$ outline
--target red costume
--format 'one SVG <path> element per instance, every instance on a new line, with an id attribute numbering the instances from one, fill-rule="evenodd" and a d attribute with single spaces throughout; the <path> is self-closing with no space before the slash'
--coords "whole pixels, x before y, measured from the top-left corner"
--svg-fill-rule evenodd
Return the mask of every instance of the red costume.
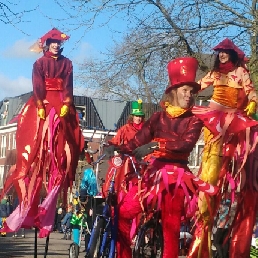
<path id="1" fill-rule="evenodd" d="M 16 137 L 17 145 L 17 161 L 16 166 L 11 169 L 5 183 L 3 192 L 7 192 L 13 184 L 19 196 L 20 204 L 12 214 L 8 218 L 5 226 L 8 231 L 16 231 L 21 227 L 30 227 L 34 226 L 40 228 L 40 237 L 47 236 L 52 231 L 58 195 L 62 189 L 63 193 L 63 201 L 65 203 L 67 191 L 69 186 L 71 187 L 74 180 L 79 155 L 84 144 L 84 140 L 79 127 L 78 118 L 73 102 L 73 75 L 72 62 L 59 53 L 55 55 L 48 51 L 44 51 L 44 56 L 40 58 L 34 63 L 32 76 L 33 88 L 33 96 L 30 98 L 21 112 L 18 124 Z M 41 45 L 48 39 L 63 40 L 70 38 L 56 29 L 53 29 L 41 38 Z M 60 116 L 60 110 L 65 104 L 70 109 L 66 116 Z M 40 193 L 43 187 L 47 193 L 43 203 L 39 204 Z M 40 108 L 45 111 L 45 119 L 40 119 L 37 113 Z"/>
<path id="2" fill-rule="evenodd" d="M 120 146 L 124 144 L 128 144 L 129 141 L 133 139 L 136 133 L 142 128 L 143 122 L 137 124 L 133 123 L 133 116 L 139 116 L 144 118 L 144 114 L 142 111 L 142 101 L 138 99 L 137 103 L 135 100 L 132 104 L 131 118 L 128 123 L 119 129 L 115 137 L 109 142 L 111 145 Z M 122 167 L 118 168 L 117 169 L 115 181 L 115 190 L 118 194 L 118 202 L 120 202 L 125 194 L 129 190 L 129 185 L 124 180 L 127 175 L 135 173 L 130 159 L 129 157 L 124 157 L 124 161 Z M 107 172 L 105 183 L 103 187 L 103 191 L 104 195 L 108 189 L 114 171 L 113 169 L 112 162 L 110 162 L 108 173 Z M 118 236 L 121 229 L 123 232 L 123 223 L 121 223 L 121 220 L 118 220 Z M 117 247 L 117 252 L 120 253 L 120 241 L 118 238 Z M 129 225 L 128 232 L 129 240 L 130 242 L 130 235 L 131 225 Z M 136 215 L 131 219 L 135 219 L 136 224 Z"/>
<path id="3" fill-rule="evenodd" d="M 109 144 L 119 146 L 123 144 L 127 144 L 130 140 L 134 138 L 135 135 L 142 126 L 143 123 L 142 123 L 136 127 L 132 122 L 128 122 L 127 124 L 122 127 L 118 130 L 116 135 L 109 142 Z M 127 186 L 125 185 L 121 185 L 126 175 L 131 171 L 132 171 L 132 166 L 129 158 L 125 158 L 123 166 L 121 168 L 117 168 L 117 171 L 115 181 L 115 189 L 116 191 L 120 191 L 120 198 L 123 193 L 122 189 L 126 190 Z M 103 194 L 105 195 L 109 187 L 110 181 L 112 177 L 113 172 L 112 167 L 112 163 L 113 162 L 109 161 L 109 168 L 107 173 L 106 176 L 105 184 L 103 186 Z"/>
<path id="4" fill-rule="evenodd" d="M 170 105 L 172 103 L 165 103 L 164 111 L 158 112 L 152 115 L 150 119 L 144 124 L 142 128 L 128 144 L 121 148 L 125 151 L 133 151 L 139 146 L 143 147 L 151 142 L 156 142 L 160 146 L 154 152 L 148 155 L 146 159 L 150 164 L 144 173 L 141 183 L 141 193 L 137 196 L 138 186 L 132 187 L 119 205 L 119 215 L 120 229 L 118 237 L 118 241 L 120 245 L 117 256 L 128 258 L 132 256 L 130 237 L 129 233 L 131 225 L 131 220 L 142 211 L 142 203 L 145 208 L 155 200 L 158 200 L 158 206 L 161 210 L 164 242 L 164 247 L 163 258 L 178 258 L 179 241 L 181 217 L 184 213 L 184 204 L 186 196 L 189 206 L 188 212 L 194 212 L 194 208 L 189 205 L 194 203 L 195 199 L 190 197 L 195 192 L 197 188 L 203 186 L 203 190 L 214 194 L 215 190 L 207 185 L 202 185 L 198 178 L 194 177 L 187 166 L 188 158 L 196 143 L 200 135 L 203 124 L 198 118 L 194 117 L 190 110 Z M 198 63 L 196 59 L 192 58 L 178 58 L 169 63 L 168 68 L 171 84 L 165 93 L 169 93 L 171 89 L 179 87 L 183 85 L 192 85 L 195 90 L 199 90 L 199 85 L 194 82 Z"/>

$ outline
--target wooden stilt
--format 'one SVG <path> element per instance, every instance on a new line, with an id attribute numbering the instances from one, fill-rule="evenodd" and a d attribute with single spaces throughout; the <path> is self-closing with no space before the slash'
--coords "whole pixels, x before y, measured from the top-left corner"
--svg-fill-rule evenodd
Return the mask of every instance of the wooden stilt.
<path id="1" fill-rule="evenodd" d="M 48 249 L 49 241 L 49 234 L 46 239 L 45 251 L 44 258 L 47 258 Z"/>
<path id="2" fill-rule="evenodd" d="M 37 240 L 38 228 L 35 227 L 35 231 L 34 244 L 34 258 L 37 258 Z"/>

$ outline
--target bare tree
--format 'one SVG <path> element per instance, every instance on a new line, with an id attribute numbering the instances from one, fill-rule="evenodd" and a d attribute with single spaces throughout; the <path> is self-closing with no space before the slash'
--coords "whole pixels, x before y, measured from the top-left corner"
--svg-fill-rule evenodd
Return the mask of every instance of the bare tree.
<path id="1" fill-rule="evenodd" d="M 62 0 L 63 1 L 56 0 L 67 13 L 68 17 L 73 19 L 73 30 L 84 25 L 86 30 L 93 28 L 96 22 L 102 26 L 108 26 L 111 19 L 119 17 L 128 26 L 123 41 L 108 53 L 108 58 L 105 63 L 105 67 L 108 67 L 106 80 L 96 80 L 95 82 L 101 90 L 103 85 L 107 86 L 107 82 L 109 79 L 109 90 L 113 82 L 113 91 L 119 85 L 126 86 L 127 92 L 134 90 L 137 81 L 139 89 L 144 88 L 143 93 L 147 100 L 152 99 L 155 94 L 152 90 L 155 84 L 153 80 L 156 79 L 156 85 L 160 82 L 162 82 L 164 87 L 166 82 L 158 80 L 158 75 L 163 74 L 159 79 L 164 79 L 164 73 L 162 73 L 168 60 L 174 57 L 182 55 L 195 56 L 199 61 L 200 67 L 203 71 L 207 71 L 208 67 L 202 57 L 204 53 L 212 53 L 211 48 L 224 38 L 229 37 L 241 48 L 245 51 L 250 58 L 250 69 L 255 85 L 258 85 L 257 47 L 258 25 L 257 1 L 253 0 L 230 0 L 226 1 L 218 0 L 169 0 L 130 0 L 120 1 L 116 0 L 88 1 L 78 0 L 74 1 Z M 114 78 L 124 78 L 123 84 Z M 152 80 L 145 75 L 152 75 Z M 129 80 L 134 78 L 133 83 Z M 117 94 L 118 90 L 112 93 Z M 153 76 L 156 72 L 156 78 Z"/>
<path id="2" fill-rule="evenodd" d="M 111 49 L 106 60 L 99 60 L 87 59 L 81 66 L 81 72 L 77 77 L 83 82 L 87 82 L 87 87 L 96 89 L 94 96 L 98 94 L 106 98 L 116 98 L 127 100 L 136 99 L 140 97 L 145 101 L 150 102 L 158 102 L 167 84 L 167 73 L 165 67 L 167 60 L 171 59 L 171 52 L 164 51 L 165 46 L 158 48 L 155 42 L 146 41 L 146 38 L 143 31 L 139 31 L 139 30 L 125 37 L 122 43 Z"/>
<path id="3" fill-rule="evenodd" d="M 7 1 L 0 1 L 0 22 L 1 22 L 7 25 L 10 25 L 21 31 L 25 34 L 28 34 L 23 31 L 16 25 L 26 21 L 23 19 L 26 13 L 33 11 L 34 10 L 23 10 L 15 11 L 15 10 L 18 5 L 18 3 L 15 3 L 12 1 L 5 0 Z"/>

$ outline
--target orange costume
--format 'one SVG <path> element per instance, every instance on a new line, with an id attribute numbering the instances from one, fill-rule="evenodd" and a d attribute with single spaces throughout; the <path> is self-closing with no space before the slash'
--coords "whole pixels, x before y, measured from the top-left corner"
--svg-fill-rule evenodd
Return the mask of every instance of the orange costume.
<path id="1" fill-rule="evenodd" d="M 206 76 L 199 81 L 202 90 L 212 85 L 214 86 L 214 90 L 209 107 L 193 107 L 193 113 L 203 121 L 205 126 L 204 131 L 204 136 L 205 146 L 203 152 L 200 178 L 206 182 L 216 186 L 218 182 L 223 190 L 221 179 L 226 179 L 227 187 L 230 182 L 232 194 L 236 190 L 236 186 L 238 179 L 240 182 L 240 173 L 233 171 L 230 165 L 231 160 L 235 159 L 235 169 L 241 170 L 245 164 L 249 149 L 252 144 L 252 140 L 248 141 L 247 139 L 251 138 L 250 133 L 250 127 L 255 127 L 258 123 L 248 116 L 254 114 L 257 100 L 255 89 L 250 78 L 249 73 L 243 66 L 239 66 L 230 61 L 225 64 L 220 64 L 218 69 L 208 73 Z M 211 257 L 211 246 L 210 237 L 213 220 L 216 210 L 215 199 L 212 197 L 205 197 L 200 194 L 199 201 L 200 217 L 197 226 L 191 248 L 188 256 L 189 258 L 202 257 L 204 258 Z M 233 51 L 240 61 L 244 58 L 244 53 L 228 39 L 225 39 L 213 49 L 217 51 Z M 243 257 L 241 256 L 231 256 L 234 257 Z"/>

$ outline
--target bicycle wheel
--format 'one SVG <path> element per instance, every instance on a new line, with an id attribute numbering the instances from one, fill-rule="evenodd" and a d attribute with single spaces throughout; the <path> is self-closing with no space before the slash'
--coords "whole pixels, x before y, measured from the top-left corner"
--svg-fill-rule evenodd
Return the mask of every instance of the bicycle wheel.
<path id="1" fill-rule="evenodd" d="M 163 234 L 161 224 L 154 221 L 155 220 L 151 220 L 147 222 L 140 228 L 140 229 L 137 236 L 134 249 L 133 252 L 133 257 L 136 258 L 161 258 L 163 253 Z"/>
<path id="2" fill-rule="evenodd" d="M 91 235 L 91 244 L 89 249 L 86 255 L 86 257 L 91 258 L 98 258 L 99 256 L 99 250 L 102 240 L 103 233 L 105 224 L 105 219 L 100 217 L 96 224 L 96 227 L 95 225 Z"/>
<path id="3" fill-rule="evenodd" d="M 69 258 L 78 258 L 79 254 L 79 247 L 76 243 L 72 243 L 69 248 Z"/>

